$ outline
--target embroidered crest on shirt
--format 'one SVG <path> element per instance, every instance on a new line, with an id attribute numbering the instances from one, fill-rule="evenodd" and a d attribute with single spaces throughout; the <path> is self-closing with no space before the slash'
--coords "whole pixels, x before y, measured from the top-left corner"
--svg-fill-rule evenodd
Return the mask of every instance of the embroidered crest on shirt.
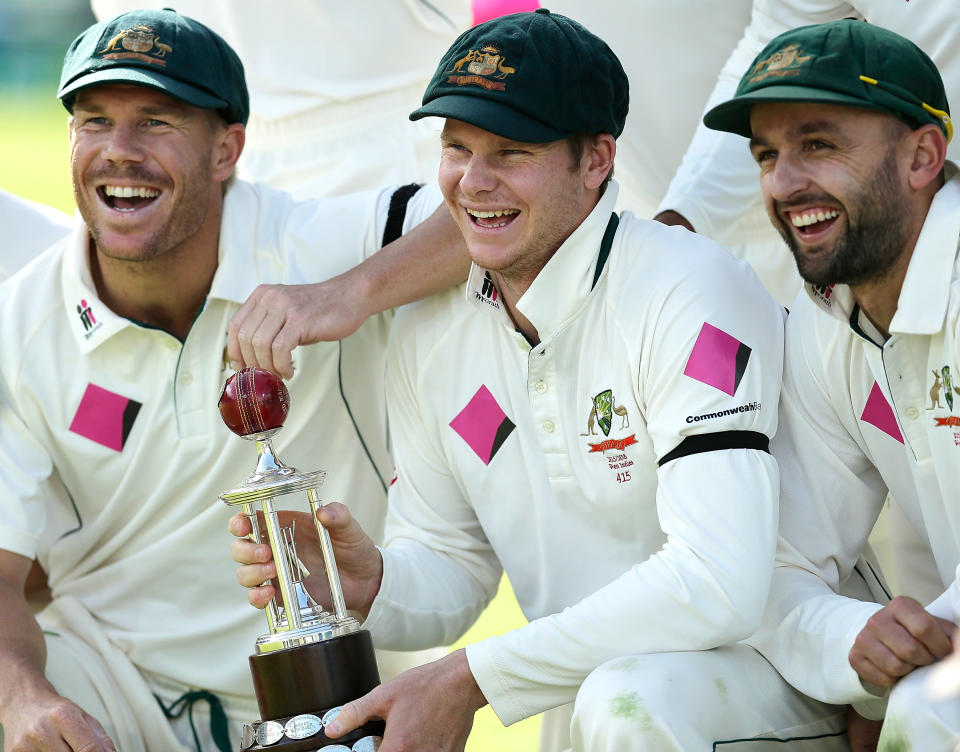
<path id="1" fill-rule="evenodd" d="M 944 404 L 951 414 L 945 417 L 934 416 L 934 427 L 949 427 L 954 429 L 954 444 L 960 447 L 960 417 L 953 416 L 954 398 L 954 392 L 960 396 L 960 387 L 953 385 L 950 365 L 944 365 L 938 370 L 932 369 L 933 383 L 929 392 L 930 406 L 925 409 L 929 411 L 936 410 L 944 410 Z"/>
<path id="2" fill-rule="evenodd" d="M 88 384 L 69 429 L 70 431 L 116 451 L 122 451 L 142 404 L 93 384 Z"/>
<path id="3" fill-rule="evenodd" d="M 449 72 L 448 83 L 459 85 L 476 85 L 489 90 L 497 90 L 502 91 L 506 89 L 505 79 L 517 70 L 513 67 L 507 66 L 505 59 L 498 47 L 492 44 L 487 44 L 476 50 L 472 49 L 454 63 L 453 67 Z"/>
<path id="4" fill-rule="evenodd" d="M 629 428 L 629 418 L 627 410 L 624 406 L 615 404 L 612 389 L 607 389 L 597 394 L 593 399 L 593 406 L 588 417 L 588 433 L 595 436 L 595 423 L 599 425 L 605 436 L 609 436 L 614 414 L 620 417 L 620 429 Z"/>
<path id="5" fill-rule="evenodd" d="M 865 422 L 872 425 L 903 445 L 904 440 L 898 425 L 894 412 L 876 381 L 874 383 L 860 418 Z"/>
<path id="6" fill-rule="evenodd" d="M 752 349 L 721 329 L 704 322 L 690 355 L 683 373 L 691 378 L 718 389 L 733 397 L 745 372 Z"/>
<path id="7" fill-rule="evenodd" d="M 135 59 L 162 67 L 166 66 L 166 62 L 163 58 L 168 54 L 173 52 L 173 48 L 160 40 L 154 29 L 146 25 L 136 25 L 131 28 L 122 31 L 109 40 L 105 48 L 97 53 L 107 59 Z"/>
<path id="8" fill-rule="evenodd" d="M 467 404 L 448 425 L 462 438 L 486 465 L 490 463 L 516 426 L 507 416 L 485 385 L 481 386 Z"/>
<path id="9" fill-rule="evenodd" d="M 619 430 L 623 431 L 631 427 L 627 407 L 617 404 L 612 389 L 608 388 L 601 391 L 592 398 L 590 410 L 587 417 L 587 432 L 579 435 L 584 436 L 598 436 L 596 429 L 598 425 L 604 436 L 609 436 L 615 421 L 619 423 Z M 598 443 L 588 442 L 589 453 L 601 453 L 607 461 L 611 471 L 616 473 L 617 481 L 622 483 L 631 480 L 630 471 L 625 469 L 634 464 L 625 453 L 626 448 L 637 443 L 636 434 L 633 433 L 623 438 L 608 438 Z"/>

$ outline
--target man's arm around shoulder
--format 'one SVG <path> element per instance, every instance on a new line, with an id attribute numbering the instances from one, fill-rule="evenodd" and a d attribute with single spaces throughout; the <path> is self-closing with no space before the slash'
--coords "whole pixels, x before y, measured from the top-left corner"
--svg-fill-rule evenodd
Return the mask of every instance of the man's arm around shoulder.
<path id="1" fill-rule="evenodd" d="M 296 346 L 341 339 L 353 333 L 369 317 L 385 310 L 421 299 L 461 282 L 466 278 L 469 263 L 463 238 L 447 208 L 441 204 L 429 217 L 350 270 L 331 279 L 311 284 L 258 286 L 234 316 L 229 325 L 228 354 L 235 367 L 258 366 L 270 370 L 287 379 L 293 376 L 292 351 Z"/>

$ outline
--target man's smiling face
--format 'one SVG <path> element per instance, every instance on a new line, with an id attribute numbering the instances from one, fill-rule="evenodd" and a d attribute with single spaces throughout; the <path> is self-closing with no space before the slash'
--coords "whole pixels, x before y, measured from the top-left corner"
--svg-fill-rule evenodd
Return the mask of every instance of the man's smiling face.
<path id="1" fill-rule="evenodd" d="M 797 102 L 755 104 L 751 112 L 751 152 L 761 168 L 761 188 L 768 214 L 794 254 L 802 278 L 816 285 L 839 283 L 856 285 L 883 275 L 907 249 L 910 210 L 904 177 L 900 173 L 897 161 L 898 136 L 909 129 L 891 116 L 855 107 Z"/>
<path id="2" fill-rule="evenodd" d="M 99 251 L 110 258 L 133 261 L 148 261 L 181 246 L 198 232 L 210 219 L 211 193 L 222 189 L 214 175 L 216 134 L 224 126 L 213 112 L 188 105 L 150 88 L 126 85 L 103 85 L 81 90 L 74 103 L 71 121 L 71 168 L 76 202 Z"/>
<path id="3" fill-rule="evenodd" d="M 564 140 L 542 143 L 529 143 L 510 140 L 461 121 L 447 119 L 443 132 L 439 183 L 447 205 L 463 233 L 471 258 L 480 266 L 495 272 L 525 288 L 535 277 L 564 241 L 592 210 L 597 194 L 585 185 L 586 159 L 576 164 L 569 144 Z"/>

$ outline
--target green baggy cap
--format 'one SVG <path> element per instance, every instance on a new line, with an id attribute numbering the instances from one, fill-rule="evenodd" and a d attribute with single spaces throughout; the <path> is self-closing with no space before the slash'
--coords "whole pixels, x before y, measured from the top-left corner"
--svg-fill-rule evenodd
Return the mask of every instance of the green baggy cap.
<path id="1" fill-rule="evenodd" d="M 604 41 L 570 18 L 540 8 L 533 12 L 511 14 L 490 20 L 463 33 L 446 52 L 423 97 L 422 106 L 410 115 L 411 121 L 432 115 L 460 120 L 509 139 L 533 143 L 551 142 L 582 133 L 609 133 L 617 138 L 622 132 L 628 109 L 628 80 L 618 59 Z"/>
<path id="2" fill-rule="evenodd" d="M 249 113 L 249 100 L 242 63 L 232 48 L 218 35 L 203 24 L 170 10 L 135 10 L 89 27 L 72 42 L 65 57 L 57 96 L 70 112 L 78 90 L 92 86 L 121 83 L 156 89 L 193 106 L 216 110 L 230 123 L 237 122 L 246 124 Z"/>
<path id="3" fill-rule="evenodd" d="M 931 123 L 938 125 L 950 141 L 953 129 L 942 78 L 932 60 L 913 42 L 889 30 L 857 20 L 846 19 L 794 29 L 777 36 L 760 53 L 741 80 L 733 98 L 711 109 L 704 117 L 704 124 L 711 128 L 750 137 L 750 108 L 759 102 L 815 102 L 868 108 L 898 117 L 915 127 Z"/>

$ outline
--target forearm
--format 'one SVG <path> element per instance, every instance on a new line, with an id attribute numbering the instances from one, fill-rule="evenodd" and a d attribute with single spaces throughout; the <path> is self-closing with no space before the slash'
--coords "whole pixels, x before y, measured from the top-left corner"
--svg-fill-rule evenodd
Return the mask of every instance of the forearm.
<path id="1" fill-rule="evenodd" d="M 385 310 L 418 300 L 458 284 L 466 279 L 470 263 L 461 233 L 446 207 L 442 204 L 430 217 L 357 266 L 330 282 L 339 282 L 353 292 L 352 298 L 365 306 L 365 316 L 369 317 Z"/>
<path id="2" fill-rule="evenodd" d="M 22 590 L 0 578 L 0 601 L 4 604 L 0 612 L 0 665 L 3 669 L 0 673 L 0 724 L 7 725 L 5 717 L 8 713 L 14 713 L 31 697 L 41 694 L 55 694 L 55 688 L 45 679 L 44 672 L 46 656 L 45 642 L 42 630 L 30 610 L 24 598 Z"/>
<path id="3" fill-rule="evenodd" d="M 501 721 L 508 723 L 573 699 L 581 683 L 598 666 L 616 657 L 664 652 L 706 650 L 745 638 L 755 627 L 762 613 L 773 561 L 776 523 L 775 507 L 776 471 L 768 455 L 746 450 L 709 452 L 672 461 L 676 477 L 662 481 L 687 499 L 692 514 L 665 509 L 660 514 L 669 542 L 658 552 L 574 605 L 506 634 L 468 647 L 467 654 L 476 680 Z M 739 498 L 730 499 L 728 494 L 711 494 L 709 488 L 725 471 L 732 477 L 757 479 L 739 486 Z M 680 506 L 665 501 L 662 506 Z"/>
<path id="4" fill-rule="evenodd" d="M 857 636 L 872 615 L 882 608 L 880 604 L 855 600 L 837 594 L 819 577 L 808 570 L 790 566 L 778 566 L 775 570 L 769 599 L 761 628 L 747 641 L 767 658 L 788 682 L 804 693 L 820 701 L 843 705 L 875 699 L 876 695 L 864 687 L 848 661 L 848 654 Z"/>
<path id="5" fill-rule="evenodd" d="M 380 590 L 364 626 L 370 630 L 378 647 L 397 650 L 413 650 L 451 644 L 471 626 L 496 592 L 502 570 L 491 552 L 464 552 L 456 556 L 439 553 L 414 540 L 395 541 L 384 550 L 383 578 Z"/>

